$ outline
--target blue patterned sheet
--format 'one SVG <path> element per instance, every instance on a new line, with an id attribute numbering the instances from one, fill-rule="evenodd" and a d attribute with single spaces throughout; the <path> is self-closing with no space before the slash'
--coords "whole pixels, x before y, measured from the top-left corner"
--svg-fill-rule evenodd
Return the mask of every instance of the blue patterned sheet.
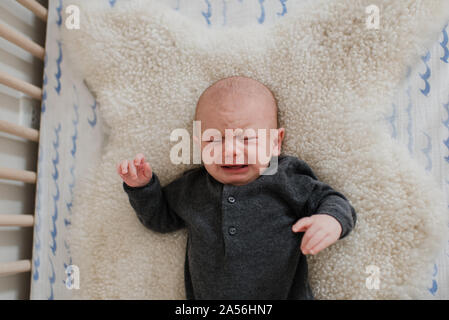
<path id="1" fill-rule="evenodd" d="M 44 78 L 37 180 L 34 237 L 31 280 L 31 299 L 71 299 L 72 289 L 67 289 L 73 285 L 65 272 L 72 262 L 69 242 L 77 240 L 67 238 L 67 228 L 71 223 L 73 188 L 86 170 L 88 164 L 98 158 L 103 142 L 103 127 L 97 113 L 97 103 L 81 79 L 77 78 L 65 58 L 65 53 L 60 41 L 60 31 L 63 26 L 65 5 L 71 4 L 68 0 L 50 0 L 47 33 Z M 448 195 L 449 171 L 449 73 L 448 24 L 441 31 L 440 40 L 430 47 L 417 65 L 409 67 L 408 75 L 398 90 L 389 112 L 381 119 L 389 129 L 392 137 L 407 146 L 411 157 L 416 158 L 430 173 L 436 177 Z M 160 0 L 191 18 L 204 23 L 205 27 L 214 28 L 252 24 L 271 24 L 287 15 L 290 0 Z M 435 262 L 432 282 L 428 286 L 429 292 L 437 299 L 449 299 L 449 250 L 447 246 Z M 104 3 L 105 10 L 113 10 L 117 2 L 127 0 L 96 0 Z"/>

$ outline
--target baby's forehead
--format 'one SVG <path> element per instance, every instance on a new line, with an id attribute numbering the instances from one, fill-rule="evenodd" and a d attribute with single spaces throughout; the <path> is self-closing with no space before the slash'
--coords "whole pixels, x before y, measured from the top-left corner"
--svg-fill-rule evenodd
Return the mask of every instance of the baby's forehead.
<path id="1" fill-rule="evenodd" d="M 278 111 L 276 99 L 270 89 L 260 82 L 251 78 L 241 77 L 238 76 L 222 79 L 216 82 L 203 91 L 197 102 L 195 110 L 195 119 L 204 118 L 211 118 L 222 116 L 223 112 L 227 118 L 235 116 L 236 117 L 248 116 L 250 112 L 250 118 L 259 119 L 254 122 L 260 122 L 260 117 L 270 120 L 274 119 L 276 123 L 278 118 L 277 111 Z"/>
<path id="2" fill-rule="evenodd" d="M 221 112 L 229 112 L 231 116 L 234 112 L 237 118 L 240 111 L 247 111 L 261 113 L 265 114 L 272 113 L 273 110 L 277 110 L 275 102 L 266 92 L 260 90 L 258 91 L 243 91 L 231 92 L 225 89 L 220 88 L 213 92 L 205 95 L 200 99 L 198 101 L 196 109 L 200 109 L 201 113 L 209 115 L 218 114 Z"/>
<path id="3" fill-rule="evenodd" d="M 226 139 L 236 137 L 268 137 L 274 134 L 275 136 L 278 132 L 276 128 L 227 128 L 220 130 L 216 128 L 206 128 L 208 129 L 203 129 L 201 133 L 203 137 L 215 137 L 219 138 L 220 137 Z"/>
<path id="4" fill-rule="evenodd" d="M 216 98 L 225 97 L 231 95 L 237 97 L 242 96 L 265 97 L 263 96 L 274 98 L 273 94 L 269 88 L 261 82 L 249 77 L 243 76 L 232 76 L 220 79 L 212 84 L 204 90 L 198 100 L 199 101 L 203 98 Z"/>

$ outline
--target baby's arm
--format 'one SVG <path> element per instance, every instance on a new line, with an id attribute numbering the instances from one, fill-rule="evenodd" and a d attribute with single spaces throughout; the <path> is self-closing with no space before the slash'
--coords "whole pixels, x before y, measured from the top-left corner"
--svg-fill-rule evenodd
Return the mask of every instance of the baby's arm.
<path id="1" fill-rule="evenodd" d="M 313 183 L 313 188 L 307 203 L 306 209 L 308 213 L 308 216 L 323 214 L 329 215 L 336 219 L 340 223 L 342 231 L 338 239 L 342 239 L 346 237 L 354 227 L 357 219 L 355 210 L 345 196 L 341 193 L 335 190 L 327 184 L 321 181 L 313 179 L 310 183 Z"/>
<path id="2" fill-rule="evenodd" d="M 127 163 L 123 162 L 118 166 L 119 173 L 123 180 L 123 190 L 127 193 L 131 205 L 135 211 L 138 218 L 144 226 L 154 231 L 162 233 L 172 232 L 185 227 L 185 223 L 172 209 L 165 196 L 163 189 L 157 176 L 151 169 L 148 163 L 144 159 L 143 154 L 138 154 L 135 160 Z"/>
<path id="3" fill-rule="evenodd" d="M 306 217 L 300 219 L 293 225 L 292 230 L 296 232 L 306 231 L 302 240 L 301 248 L 305 254 L 315 254 L 334 243 L 334 242 L 347 236 L 355 226 L 357 218 L 355 210 L 345 196 L 327 184 L 318 180 L 310 167 L 303 161 L 299 161 L 296 165 L 294 172 L 300 175 L 298 177 L 300 183 L 305 184 L 310 191 L 305 207 Z"/>

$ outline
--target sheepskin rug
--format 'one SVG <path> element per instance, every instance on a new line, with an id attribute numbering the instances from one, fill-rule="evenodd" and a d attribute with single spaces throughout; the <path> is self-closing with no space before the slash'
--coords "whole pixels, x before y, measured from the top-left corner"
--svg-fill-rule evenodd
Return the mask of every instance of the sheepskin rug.
<path id="1" fill-rule="evenodd" d="M 79 30 L 64 29 L 63 42 L 74 70 L 80 74 L 97 99 L 107 138 L 98 163 L 92 163 L 89 173 L 76 186 L 70 240 L 74 263 L 80 267 L 82 289 L 75 291 L 75 298 L 92 299 L 185 299 L 184 282 L 184 263 L 187 232 L 183 230 L 167 234 L 159 234 L 147 229 L 139 222 L 122 187 L 122 181 L 116 171 L 117 162 L 132 158 L 140 151 L 145 155 L 164 186 L 182 172 L 199 164 L 172 164 L 169 157 L 171 147 L 170 134 L 176 128 L 192 129 L 195 104 L 203 90 L 216 80 L 233 75 L 244 75 L 262 82 L 272 89 L 279 103 L 280 124 L 287 129 L 282 152 L 305 159 L 321 179 L 346 195 L 358 213 L 357 225 L 349 236 L 308 259 L 311 285 L 317 299 L 425 299 L 435 258 L 447 240 L 447 210 L 443 194 L 437 183 L 407 152 L 405 147 L 394 142 L 380 119 L 390 105 L 396 88 L 405 77 L 407 64 L 415 64 L 427 45 L 433 43 L 449 17 L 449 0 L 321 0 L 289 2 L 289 15 L 270 26 L 258 25 L 211 29 L 178 13 L 159 1 L 117 1 L 114 10 L 107 10 L 97 1 L 78 1 L 81 17 Z M 380 29 L 366 28 L 366 7 L 373 4 L 380 9 Z M 370 266 L 378 267 L 379 289 L 369 289 Z"/>

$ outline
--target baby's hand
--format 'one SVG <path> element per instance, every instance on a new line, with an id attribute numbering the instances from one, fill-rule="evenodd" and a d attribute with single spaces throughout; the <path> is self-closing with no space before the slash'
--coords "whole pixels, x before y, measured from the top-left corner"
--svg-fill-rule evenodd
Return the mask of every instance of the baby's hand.
<path id="1" fill-rule="evenodd" d="M 336 218 L 326 214 L 317 214 L 300 219 L 292 227 L 293 232 L 297 232 L 306 231 L 302 239 L 301 248 L 303 254 L 310 254 L 314 255 L 331 245 L 339 239 L 342 231 L 342 227 Z"/>
<path id="2" fill-rule="evenodd" d="M 152 171 L 151 167 L 148 162 L 145 162 L 144 154 L 138 153 L 133 161 L 124 160 L 117 165 L 117 169 L 118 173 L 121 177 L 125 183 L 131 187 L 139 187 L 144 186 L 149 183 L 152 177 Z"/>

